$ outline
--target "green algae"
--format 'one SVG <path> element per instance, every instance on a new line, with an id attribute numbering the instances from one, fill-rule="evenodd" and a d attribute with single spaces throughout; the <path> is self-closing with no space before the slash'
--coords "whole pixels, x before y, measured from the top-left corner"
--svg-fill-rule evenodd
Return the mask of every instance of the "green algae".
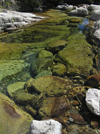
<path id="1" fill-rule="evenodd" d="M 88 76 L 89 75 L 91 70 L 92 70 L 93 64 L 93 60 L 94 56 L 92 52 L 92 46 L 89 44 L 88 43 L 85 38 L 85 35 L 81 34 L 75 34 L 73 35 L 69 37 L 68 36 L 67 42 L 67 46 L 62 50 L 58 52 L 58 56 L 63 62 L 66 65 L 67 69 L 67 73 L 72 74 L 81 74 L 85 76 Z M 55 60 L 59 60 L 57 59 L 55 58 Z"/>

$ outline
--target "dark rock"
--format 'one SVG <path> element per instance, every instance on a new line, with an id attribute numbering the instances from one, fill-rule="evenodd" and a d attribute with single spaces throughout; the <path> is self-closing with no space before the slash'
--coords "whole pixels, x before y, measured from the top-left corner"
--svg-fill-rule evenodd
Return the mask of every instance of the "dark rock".
<path id="1" fill-rule="evenodd" d="M 96 121 L 91 121 L 90 126 L 94 129 L 98 129 L 98 122 Z"/>
<path id="2" fill-rule="evenodd" d="M 92 75 L 88 77 L 87 78 L 87 84 L 92 87 L 96 87 L 96 88 L 100 86 L 100 73 Z"/>
<path id="3" fill-rule="evenodd" d="M 73 115 L 71 115 L 71 118 L 73 118 L 75 123 L 78 124 L 82 125 L 86 125 L 87 123 L 81 115 L 77 114 Z"/>

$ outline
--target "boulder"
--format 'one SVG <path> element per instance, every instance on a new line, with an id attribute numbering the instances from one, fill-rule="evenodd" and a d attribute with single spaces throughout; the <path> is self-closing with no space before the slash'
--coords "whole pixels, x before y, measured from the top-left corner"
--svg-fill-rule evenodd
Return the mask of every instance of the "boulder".
<path id="1" fill-rule="evenodd" d="M 63 95 L 67 93 L 73 86 L 72 81 L 67 78 L 65 79 L 61 78 L 57 76 L 43 76 L 45 77 L 37 78 L 35 81 L 34 79 L 32 83 L 31 81 L 31 92 L 33 91 L 39 93 L 47 92 L 45 93 L 49 96 L 54 96 Z"/>
<path id="2" fill-rule="evenodd" d="M 61 134 L 62 132 L 61 133 L 62 127 L 62 126 L 59 122 L 52 119 L 48 119 L 50 120 L 43 120 L 41 121 L 37 120 L 33 120 L 31 123 L 30 130 L 31 128 L 31 134 L 44 134 L 42 133 L 47 134 Z"/>
<path id="3" fill-rule="evenodd" d="M 100 116 L 100 90 L 99 90 L 95 88 L 91 88 L 87 90 L 89 91 L 86 92 L 86 100 L 85 98 L 86 104 L 87 106 L 92 113 L 96 115 Z"/>
<path id="4" fill-rule="evenodd" d="M 74 16 L 78 15 L 81 16 L 85 16 L 89 15 L 88 10 L 86 8 L 80 7 L 78 8 L 76 8 L 76 9 L 69 12 L 69 15 L 76 15 Z"/>
<path id="5" fill-rule="evenodd" d="M 30 123 L 31 123 L 33 119 L 29 114 L 25 112 L 19 107 L 9 98 L 3 94 L 1 92 L 0 94 L 0 134 L 20 134 L 18 133 L 24 134 L 28 133 L 30 129 Z"/>
<path id="6" fill-rule="evenodd" d="M 80 74 L 86 77 L 89 76 L 90 72 L 93 67 L 93 60 L 94 54 L 93 54 L 91 45 L 86 41 L 84 35 L 82 34 L 75 34 L 73 35 L 69 37 L 68 37 L 67 41 L 67 45 L 63 50 L 59 51 L 54 60 L 57 62 L 64 63 L 62 64 L 66 65 L 67 71 L 68 74 L 73 75 Z"/>

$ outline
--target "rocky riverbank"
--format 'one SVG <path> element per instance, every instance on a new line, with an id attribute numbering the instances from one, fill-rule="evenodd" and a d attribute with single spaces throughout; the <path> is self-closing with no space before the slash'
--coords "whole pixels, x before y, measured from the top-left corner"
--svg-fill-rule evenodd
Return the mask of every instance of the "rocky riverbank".
<path id="1" fill-rule="evenodd" d="M 0 77 L 1 82 L 0 88 L 2 89 L 2 93 L 0 93 L 1 98 L 0 105 L 0 115 L 4 115 L 1 119 L 0 133 L 15 134 L 21 133 L 22 134 L 28 134 L 30 124 L 33 119 L 38 120 L 42 120 L 53 119 L 60 122 L 62 125 L 62 134 L 76 134 L 85 133 L 91 134 L 95 133 L 96 134 L 100 133 L 100 121 L 99 123 L 100 117 L 94 114 L 87 108 L 85 100 L 88 89 L 96 88 L 100 89 L 100 77 L 99 48 L 99 39 L 95 35 L 96 30 L 99 30 L 99 6 L 91 5 L 79 7 L 70 6 L 70 12 L 67 4 L 67 9 L 63 11 L 56 9 L 52 9 L 38 15 L 41 16 L 48 16 L 48 18 L 43 19 L 32 25 L 23 29 L 20 29 L 8 34 L 2 32 L 0 39 L 1 40 L 0 47 L 0 69 L 1 73 Z M 24 17 L 27 19 L 26 15 L 32 16 L 31 20 L 34 15 L 30 14 L 23 13 Z M 98 21 L 94 16 L 98 14 Z"/>

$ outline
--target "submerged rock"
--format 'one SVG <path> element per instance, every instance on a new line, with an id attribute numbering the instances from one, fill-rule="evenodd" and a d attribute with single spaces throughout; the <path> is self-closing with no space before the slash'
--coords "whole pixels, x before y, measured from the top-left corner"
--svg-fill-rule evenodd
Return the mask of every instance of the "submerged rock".
<path id="1" fill-rule="evenodd" d="M 33 77 L 37 75 L 43 71 L 45 70 L 49 70 L 47 69 L 51 67 L 53 63 L 52 59 L 48 58 L 38 58 L 32 62 L 30 70 L 31 72 L 31 74 Z"/>
<path id="2" fill-rule="evenodd" d="M 62 127 L 62 126 L 59 122 L 52 119 L 48 119 L 50 120 L 41 120 L 43 121 L 33 120 L 31 123 L 31 134 L 44 134 L 42 133 L 47 134 L 61 134 L 62 132 L 61 133 Z"/>
<path id="3" fill-rule="evenodd" d="M 12 96 L 13 98 L 13 95 L 16 91 L 24 88 L 24 86 L 25 82 L 18 82 L 11 84 L 7 86 L 7 91 L 11 98 Z"/>
<path id="4" fill-rule="evenodd" d="M 64 48 L 67 44 L 66 40 L 56 40 L 52 41 L 52 42 L 48 44 L 47 49 L 48 50 L 52 52 L 52 53 L 56 53 Z"/>
<path id="5" fill-rule="evenodd" d="M 53 65 L 51 69 L 52 69 L 52 73 L 55 75 L 60 76 L 64 76 L 66 73 L 66 66 L 64 64 L 60 64 L 60 63 L 56 65 Z"/>
<path id="6" fill-rule="evenodd" d="M 93 54 L 91 45 L 89 44 L 88 43 L 85 39 L 84 35 L 82 34 L 75 34 L 71 36 L 67 39 L 67 45 L 63 50 L 59 51 L 56 57 L 55 58 L 56 63 L 57 61 L 62 63 L 65 64 L 67 69 L 66 69 L 68 74 L 73 75 L 79 74 L 85 76 L 85 77 L 89 75 L 91 70 L 93 67 L 93 60 L 94 54 Z"/>
<path id="7" fill-rule="evenodd" d="M 28 64 L 23 61 L 25 60 L 0 60 L 0 81 L 4 78 L 8 76 L 14 75 L 15 74 L 21 71 L 23 71 L 21 70 L 28 66 Z"/>
<path id="8" fill-rule="evenodd" d="M 100 73 L 92 75 L 91 74 L 88 78 L 87 76 L 87 84 L 92 87 L 99 87 L 100 85 Z"/>
<path id="9" fill-rule="evenodd" d="M 68 97 L 62 96 L 60 97 L 48 97 L 44 99 L 41 106 L 39 110 L 39 116 L 42 117 L 47 117 L 45 116 L 52 117 L 58 117 L 66 111 L 70 109 L 70 104 L 68 99 L 66 98 Z"/>
<path id="10" fill-rule="evenodd" d="M 31 81 L 31 91 L 38 92 L 36 93 L 40 93 L 47 92 L 45 93 L 49 96 L 57 96 L 66 94 L 73 86 L 72 81 L 67 78 L 65 79 L 61 78 L 57 76 L 43 76 L 45 77 L 37 78 L 35 81 L 34 79 L 32 83 Z"/>
<path id="11" fill-rule="evenodd" d="M 88 91 L 86 93 L 86 98 L 85 101 L 86 99 L 86 104 L 90 111 L 94 114 L 100 116 L 100 90 L 93 88 L 92 88 L 88 89 Z"/>
<path id="12" fill-rule="evenodd" d="M 28 133 L 30 129 L 30 124 L 33 119 L 29 114 L 25 112 L 14 103 L 11 99 L 4 95 L 5 94 L 0 93 L 0 120 L 1 118 L 0 123 L 0 133 L 3 134 L 20 134 L 18 133 L 24 134 Z"/>

